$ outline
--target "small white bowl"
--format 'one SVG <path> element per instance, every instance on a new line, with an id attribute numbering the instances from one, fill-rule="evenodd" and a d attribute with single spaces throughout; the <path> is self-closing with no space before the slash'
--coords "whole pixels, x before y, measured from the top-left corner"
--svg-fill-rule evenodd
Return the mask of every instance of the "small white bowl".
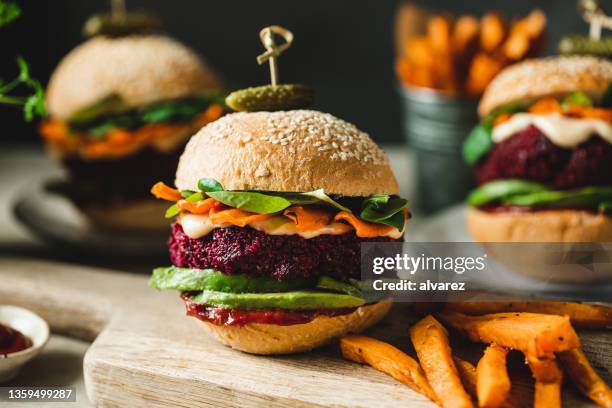
<path id="1" fill-rule="evenodd" d="M 14 378 L 22 367 L 42 350 L 49 338 L 49 328 L 47 323 L 40 317 L 34 313 L 26 309 L 19 307 L 7 305 L 0 305 L 0 324 L 6 325 L 19 331 L 26 336 L 32 341 L 32 346 L 21 351 L 4 355 L 0 354 L 0 383 L 6 382 Z"/>

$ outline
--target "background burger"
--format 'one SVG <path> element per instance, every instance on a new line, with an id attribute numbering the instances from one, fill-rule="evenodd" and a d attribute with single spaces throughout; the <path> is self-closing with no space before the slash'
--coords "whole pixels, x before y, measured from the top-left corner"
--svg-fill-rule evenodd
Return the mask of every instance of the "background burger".
<path id="1" fill-rule="evenodd" d="M 173 266 L 155 269 L 151 282 L 154 288 L 180 290 L 189 315 L 199 318 L 207 330 L 232 347 L 249 353 L 266 354 L 289 353 L 309 350 L 348 332 L 358 332 L 380 320 L 391 307 L 388 301 L 364 298 L 360 286 L 360 243 L 367 241 L 401 241 L 408 213 L 405 200 L 397 196 L 398 186 L 385 154 L 368 136 L 353 125 L 328 114 L 306 110 L 269 112 L 233 113 L 206 126 L 191 139 L 181 157 L 176 176 L 175 189 L 158 182 L 152 190 L 157 197 L 177 202 L 168 209 L 167 216 L 178 216 L 173 226 L 169 246 Z"/>
<path id="2" fill-rule="evenodd" d="M 471 133 L 464 146 L 464 155 L 467 162 L 474 165 L 479 187 L 470 194 L 467 221 L 470 233 L 477 241 L 500 242 L 513 241 L 536 242 L 612 242 L 612 97 L 612 62 L 588 57 L 557 57 L 528 61 L 514 65 L 500 73 L 490 84 L 478 108 L 483 121 Z"/>
<path id="3" fill-rule="evenodd" d="M 156 229 L 165 224 L 155 221 L 160 213 L 159 203 L 150 199 L 147 186 L 158 180 L 171 180 L 175 166 L 189 136 L 205 124 L 220 117 L 223 111 L 219 94 L 221 83 L 208 66 L 189 48 L 165 35 L 97 36 L 76 47 L 62 60 L 50 79 L 46 102 L 50 117 L 41 127 L 41 133 L 50 153 L 60 161 L 68 172 L 68 181 L 55 186 L 72 199 L 94 223 L 107 227 L 127 229 Z"/>

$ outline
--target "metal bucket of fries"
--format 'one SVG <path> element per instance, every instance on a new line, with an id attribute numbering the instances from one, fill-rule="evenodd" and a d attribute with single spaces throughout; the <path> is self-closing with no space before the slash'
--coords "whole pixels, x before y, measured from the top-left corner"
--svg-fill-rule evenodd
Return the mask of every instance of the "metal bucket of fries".
<path id="1" fill-rule="evenodd" d="M 473 186 L 473 177 L 471 169 L 464 163 L 461 153 L 463 141 L 478 121 L 477 112 L 477 98 L 452 97 L 432 90 L 412 87 L 402 87 L 401 92 L 403 114 L 404 134 L 409 145 L 415 153 L 415 172 L 417 180 L 415 197 L 417 207 L 424 212 L 433 212 L 441 210 L 455 203 L 463 201 L 467 193 Z"/>

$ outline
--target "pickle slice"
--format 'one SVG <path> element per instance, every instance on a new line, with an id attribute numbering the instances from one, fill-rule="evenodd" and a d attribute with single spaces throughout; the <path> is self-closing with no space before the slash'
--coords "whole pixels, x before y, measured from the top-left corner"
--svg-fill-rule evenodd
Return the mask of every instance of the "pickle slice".
<path id="1" fill-rule="evenodd" d="M 108 13 L 102 13 L 91 16 L 85 23 L 83 27 L 83 35 L 86 37 L 92 37 L 98 35 L 104 35 L 112 37 L 117 37 L 154 31 L 161 27 L 161 21 L 157 15 L 145 12 L 131 12 L 126 14 L 124 18 L 119 19 Z"/>
<path id="2" fill-rule="evenodd" d="M 314 98 L 314 90 L 307 86 L 299 84 L 283 84 L 281 85 L 268 85 L 243 89 L 235 91 L 230 94 L 226 97 L 226 104 L 236 111 L 272 111 L 289 110 L 303 108 L 310 106 L 313 102 Z"/>
<path id="3" fill-rule="evenodd" d="M 607 58 L 612 57 L 612 37 L 606 37 L 599 40 L 596 40 L 584 35 L 571 35 L 562 38 L 558 45 L 558 50 L 560 54 L 571 55 L 577 54 L 580 55 L 590 55 Z"/>

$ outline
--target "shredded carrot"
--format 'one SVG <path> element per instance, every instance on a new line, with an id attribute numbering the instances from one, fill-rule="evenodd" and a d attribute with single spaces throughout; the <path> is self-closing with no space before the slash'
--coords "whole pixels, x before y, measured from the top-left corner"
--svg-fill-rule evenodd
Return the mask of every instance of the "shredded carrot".
<path id="1" fill-rule="evenodd" d="M 239 227 L 243 227 L 253 222 L 262 221 L 267 219 L 273 216 L 273 214 L 259 214 L 250 212 L 235 208 L 219 210 L 214 207 L 210 209 L 209 216 L 213 224 L 217 225 L 228 224 L 234 225 Z"/>
<path id="2" fill-rule="evenodd" d="M 188 212 L 194 214 L 204 214 L 208 215 L 212 209 L 217 208 L 221 208 L 222 204 L 212 198 L 207 199 L 192 203 L 186 200 L 181 200 L 177 202 L 177 205 L 180 210 Z"/>
<path id="3" fill-rule="evenodd" d="M 283 215 L 292 220 L 295 224 L 297 231 L 310 231 L 322 228 L 328 225 L 332 218 L 332 214 L 328 211 L 319 207 L 292 206 L 284 210 Z"/>
<path id="4" fill-rule="evenodd" d="M 602 120 L 608 122 L 612 122 L 612 109 L 601 108 L 593 107 L 589 107 L 574 105 L 570 105 L 567 110 L 567 114 L 570 116 L 576 116 L 581 118 L 596 119 Z"/>
<path id="5" fill-rule="evenodd" d="M 162 182 L 157 182 L 151 189 L 150 191 L 156 198 L 174 202 L 183 199 L 179 191 L 169 186 Z"/>
<path id="6" fill-rule="evenodd" d="M 40 132 L 45 141 L 49 144 L 65 151 L 79 151 L 87 158 L 107 158 L 120 157 L 134 152 L 151 141 L 173 135 L 187 135 L 197 130 L 206 124 L 215 120 L 222 116 L 224 111 L 223 106 L 216 104 L 211 104 L 207 109 L 197 116 L 191 122 L 174 124 L 160 123 L 146 124 L 135 130 L 113 129 L 100 139 L 92 140 L 85 135 L 71 132 L 66 122 L 57 120 L 49 120 L 42 123 L 40 127 Z"/>
<path id="7" fill-rule="evenodd" d="M 496 118 L 493 125 L 494 127 L 506 122 L 512 117 L 512 114 L 510 113 L 503 113 Z"/>
<path id="8" fill-rule="evenodd" d="M 221 105 L 217 104 L 211 104 L 208 108 L 197 117 L 195 121 L 198 127 L 202 127 L 208 123 L 216 120 L 222 116 L 224 109 Z"/>
<path id="9" fill-rule="evenodd" d="M 394 227 L 382 224 L 374 223 L 362 220 L 350 212 L 345 211 L 341 211 L 334 217 L 334 221 L 344 220 L 345 221 L 355 228 L 358 237 L 369 238 L 383 236 L 395 229 Z"/>
<path id="10" fill-rule="evenodd" d="M 540 114 L 542 115 L 554 113 L 563 113 L 562 107 L 557 99 L 551 97 L 547 97 L 540 100 L 535 103 L 529 108 L 529 112 L 533 114 Z"/>

